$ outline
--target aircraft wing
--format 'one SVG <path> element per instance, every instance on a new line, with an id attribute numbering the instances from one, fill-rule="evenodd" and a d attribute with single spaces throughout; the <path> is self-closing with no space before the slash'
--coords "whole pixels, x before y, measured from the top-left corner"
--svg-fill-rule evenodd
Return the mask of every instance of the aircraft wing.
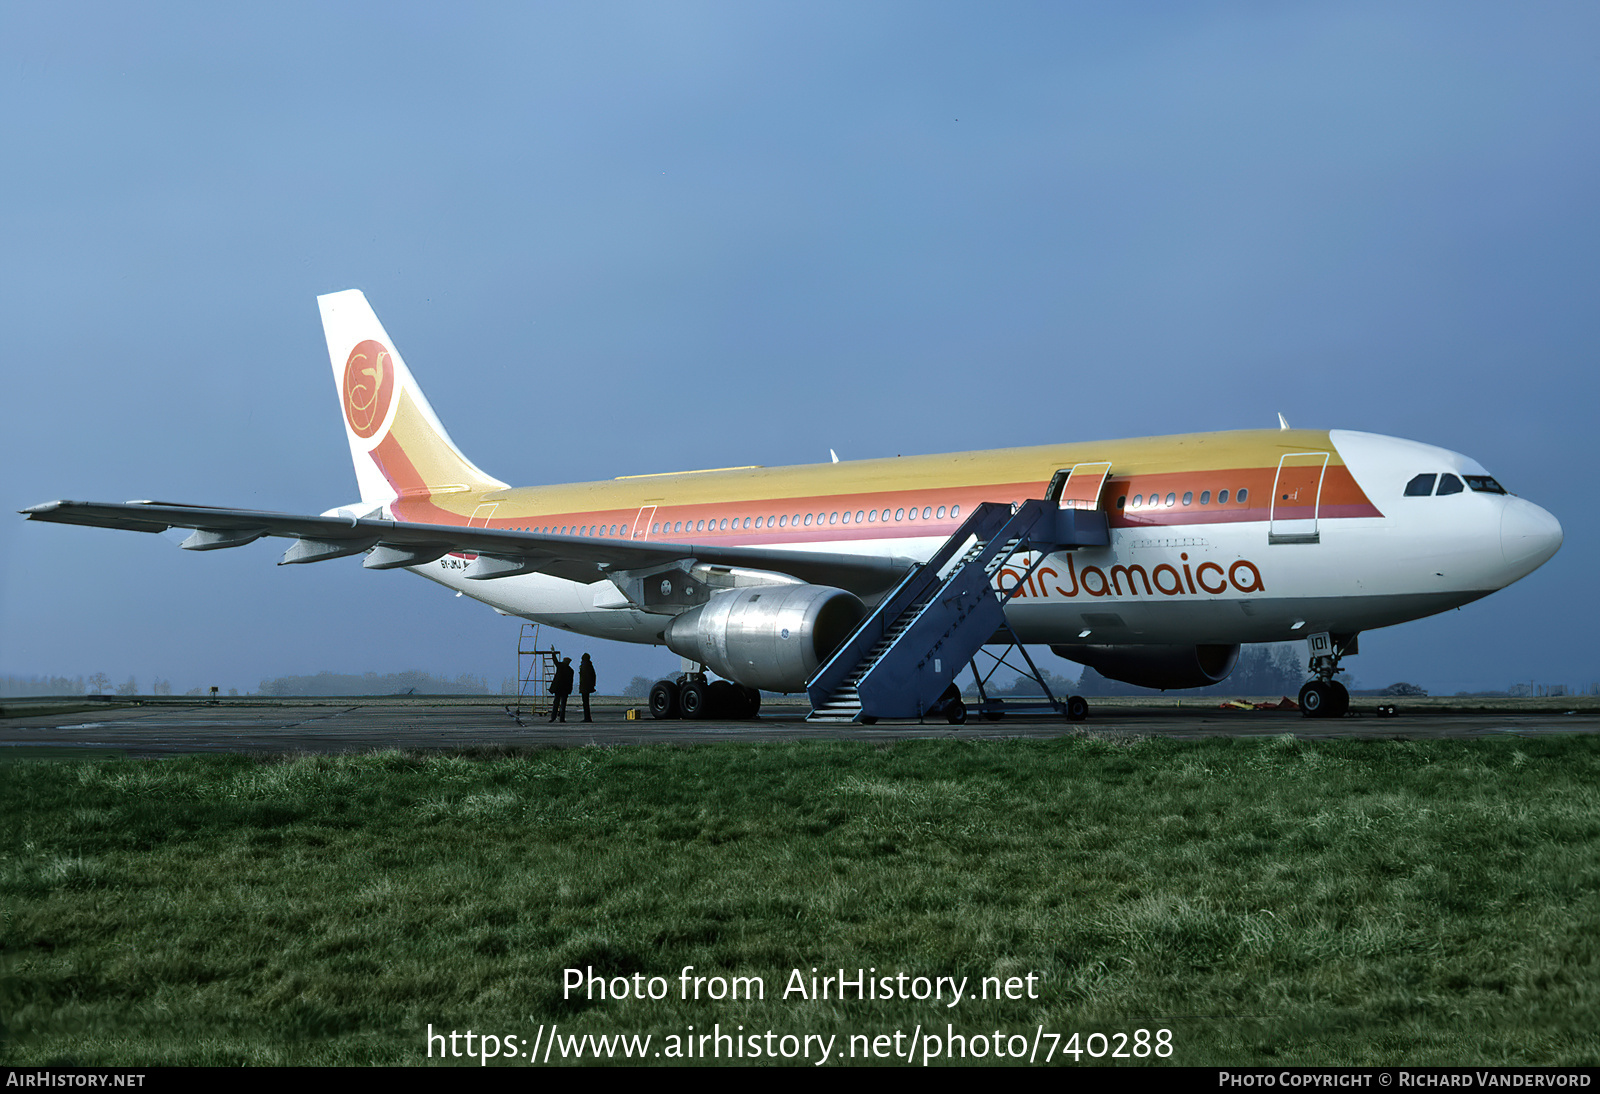
<path id="1" fill-rule="evenodd" d="M 365 553 L 367 569 L 386 569 L 427 564 L 451 552 L 477 557 L 464 575 L 470 578 L 490 579 L 536 572 L 588 584 L 612 572 L 641 569 L 687 559 L 713 565 L 746 567 L 783 573 L 808 583 L 838 587 L 866 597 L 887 591 L 916 563 L 913 559 L 677 542 L 571 536 L 344 516 L 312 516 L 145 501 L 101 503 L 62 500 L 40 504 L 21 511 L 28 519 L 145 532 L 184 528 L 195 531 L 181 546 L 194 551 L 238 547 L 265 536 L 293 539 L 280 564 L 303 563 Z"/>

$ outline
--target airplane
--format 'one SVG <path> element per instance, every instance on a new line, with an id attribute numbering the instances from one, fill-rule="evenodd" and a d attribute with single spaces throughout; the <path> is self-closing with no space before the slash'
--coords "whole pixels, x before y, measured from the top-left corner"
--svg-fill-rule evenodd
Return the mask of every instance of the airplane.
<path id="1" fill-rule="evenodd" d="M 1233 669 L 1241 644 L 1306 640 L 1311 658 L 1299 705 L 1308 717 L 1337 717 L 1349 708 L 1349 693 L 1334 677 L 1361 634 L 1470 603 L 1531 573 L 1556 553 L 1564 536 L 1555 516 L 1506 490 L 1475 460 L 1440 447 L 1362 432 L 1281 427 L 767 468 L 756 466 L 626 476 L 610 481 L 514 488 L 477 467 L 452 441 L 363 294 L 351 289 L 317 298 L 361 500 L 312 516 L 146 501 L 115 504 L 56 500 L 21 511 L 28 519 L 151 532 L 192 529 L 182 547 L 202 551 L 239 547 L 266 536 L 291 539 L 280 565 L 362 555 L 365 569 L 407 569 L 511 615 L 600 638 L 668 646 L 695 670 L 655 683 L 649 702 L 654 717 L 754 716 L 761 690 L 809 693 L 817 716 L 862 723 L 941 712 L 957 725 L 966 715 L 953 679 L 985 643 L 1039 644 L 1118 681 L 1177 690 L 1221 682 Z M 1059 706 L 1081 720 L 1088 704 L 1074 695 Z"/>

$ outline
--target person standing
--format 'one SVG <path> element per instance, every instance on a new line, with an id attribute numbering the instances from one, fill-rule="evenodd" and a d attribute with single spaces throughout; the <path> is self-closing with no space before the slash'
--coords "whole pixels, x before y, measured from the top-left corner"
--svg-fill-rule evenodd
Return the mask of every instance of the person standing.
<path id="1" fill-rule="evenodd" d="M 556 667 L 551 689 L 553 699 L 550 722 L 560 721 L 564 723 L 568 699 L 572 690 L 574 673 L 571 664 L 570 658 L 564 658 Z"/>
<path id="2" fill-rule="evenodd" d="M 590 707 L 590 695 L 595 691 L 596 681 L 596 673 L 589 653 L 584 653 L 581 658 L 581 662 L 578 674 L 578 682 L 584 713 L 583 722 L 592 722 Z"/>

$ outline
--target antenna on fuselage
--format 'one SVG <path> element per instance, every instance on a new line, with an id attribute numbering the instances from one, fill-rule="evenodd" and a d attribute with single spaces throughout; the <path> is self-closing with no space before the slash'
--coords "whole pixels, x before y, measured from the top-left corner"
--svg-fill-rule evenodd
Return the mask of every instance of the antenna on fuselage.
<path id="1" fill-rule="evenodd" d="M 1278 412 L 1278 419 L 1281 432 L 1282 431 L 1286 431 L 1291 428 L 1282 412 Z"/>
<path id="2" fill-rule="evenodd" d="M 834 450 L 831 448 L 829 449 L 832 463 L 836 463 L 840 462 L 839 458 Z"/>

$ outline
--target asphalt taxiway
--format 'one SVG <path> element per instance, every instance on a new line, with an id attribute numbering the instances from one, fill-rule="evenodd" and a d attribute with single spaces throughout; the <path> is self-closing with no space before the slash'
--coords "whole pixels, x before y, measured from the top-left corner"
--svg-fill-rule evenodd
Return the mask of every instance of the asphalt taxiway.
<path id="1" fill-rule="evenodd" d="M 351 699 L 314 702 L 227 701 L 218 705 L 146 705 L 19 714 L 0 720 L 0 759 L 45 755 L 115 754 L 130 757 L 154 757 L 193 753 L 285 754 L 358 752 L 388 749 L 486 749 L 838 739 L 877 742 L 923 739 L 1047 738 L 1076 734 L 1193 738 L 1290 734 L 1305 738 L 1423 738 L 1600 733 L 1600 711 L 1415 710 L 1384 718 L 1362 711 L 1338 720 L 1312 721 L 1293 711 L 1226 711 L 1213 708 L 1119 706 L 1093 710 L 1089 721 L 1074 724 L 1055 716 L 1011 713 L 998 722 L 974 720 L 959 728 L 940 721 L 853 726 L 806 723 L 802 705 L 769 707 L 757 721 L 664 721 L 627 719 L 624 706 L 597 707 L 592 724 L 572 717 L 560 724 L 523 711 L 520 724 L 502 705 Z"/>

